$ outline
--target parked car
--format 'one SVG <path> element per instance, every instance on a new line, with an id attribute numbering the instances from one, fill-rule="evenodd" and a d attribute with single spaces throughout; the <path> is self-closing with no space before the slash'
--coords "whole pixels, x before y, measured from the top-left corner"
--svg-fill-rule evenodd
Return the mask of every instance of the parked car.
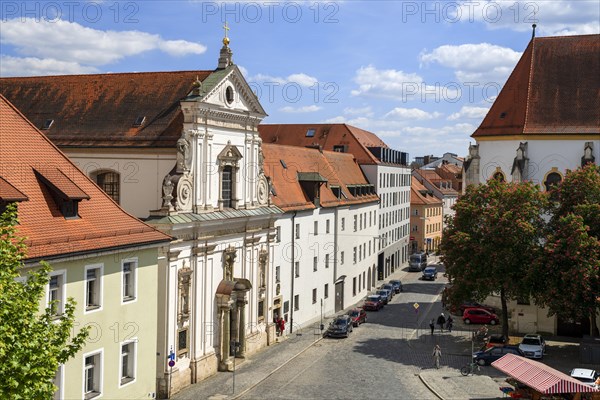
<path id="1" fill-rule="evenodd" d="M 371 310 L 378 311 L 384 306 L 383 299 L 378 295 L 369 295 L 365 300 L 362 308 L 365 310 Z"/>
<path id="2" fill-rule="evenodd" d="M 436 267 L 434 266 L 428 266 L 423 270 L 422 275 L 422 279 L 425 280 L 434 280 L 437 278 L 438 272 Z"/>
<path id="3" fill-rule="evenodd" d="M 541 335 L 537 334 L 526 334 L 519 345 L 519 349 L 524 353 L 526 357 L 539 359 L 543 358 L 545 350 L 545 342 Z"/>
<path id="4" fill-rule="evenodd" d="M 570 371 L 570 376 L 580 381 L 585 384 L 593 387 L 597 387 L 599 385 L 596 383 L 600 378 L 600 374 L 594 370 L 588 369 L 576 368 Z"/>
<path id="5" fill-rule="evenodd" d="M 490 335 L 485 341 L 484 350 L 488 348 L 495 347 L 501 347 L 505 346 L 508 342 L 508 341 L 506 337 L 502 335 Z"/>
<path id="6" fill-rule="evenodd" d="M 358 326 L 362 323 L 368 322 L 367 321 L 367 315 L 364 309 L 360 308 L 356 308 L 349 311 L 348 314 L 351 318 L 352 322 L 354 326 Z"/>
<path id="7" fill-rule="evenodd" d="M 499 323 L 499 319 L 497 315 L 493 314 L 486 310 L 481 308 L 468 308 L 464 311 L 462 319 L 465 324 L 469 324 L 473 323 L 480 324 L 486 324 L 495 325 Z"/>
<path id="8" fill-rule="evenodd" d="M 493 307 L 481 304 L 477 302 L 469 301 L 466 302 L 464 302 L 459 306 L 460 314 L 464 314 L 465 309 L 470 308 L 481 308 L 486 310 L 495 315 L 496 311 Z"/>
<path id="9" fill-rule="evenodd" d="M 381 289 L 389 290 L 391 294 L 392 299 L 393 298 L 396 292 L 394 287 L 393 285 L 388 283 L 389 284 L 383 284 L 381 287 Z"/>
<path id="10" fill-rule="evenodd" d="M 403 291 L 402 282 L 399 280 L 390 280 L 389 282 L 394 288 L 396 293 L 399 293 Z"/>
<path id="11" fill-rule="evenodd" d="M 330 324 L 324 335 L 324 336 L 329 337 L 348 337 L 353 329 L 353 325 L 351 317 L 348 315 L 342 315 L 336 317 Z"/>
<path id="12" fill-rule="evenodd" d="M 390 291 L 386 289 L 381 289 L 376 291 L 376 294 L 380 295 L 383 298 L 384 304 L 388 304 L 391 299 L 392 299 L 391 295 L 392 296 Z"/>
<path id="13" fill-rule="evenodd" d="M 410 255 L 409 260 L 409 271 L 422 271 L 427 265 L 427 254 L 425 253 L 416 253 L 418 254 L 414 254 Z"/>
<path id="14" fill-rule="evenodd" d="M 507 346 L 499 347 L 495 346 L 488 349 L 484 351 L 480 351 L 473 354 L 473 361 L 481 365 L 488 365 L 497 360 L 503 356 L 507 354 L 513 354 L 521 356 L 524 356 L 523 352 L 517 347 L 513 346 Z"/>

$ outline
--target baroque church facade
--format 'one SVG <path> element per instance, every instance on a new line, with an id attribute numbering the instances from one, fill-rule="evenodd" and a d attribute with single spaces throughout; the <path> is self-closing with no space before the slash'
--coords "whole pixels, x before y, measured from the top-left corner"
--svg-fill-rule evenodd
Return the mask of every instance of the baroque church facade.
<path id="1" fill-rule="evenodd" d="M 270 203 L 270 184 L 264 172 L 261 142 L 257 127 L 266 114 L 232 59 L 229 39 L 225 37 L 216 70 L 14 78 L 2 78 L 2 93 L 10 100 L 117 203 L 130 213 L 171 236 L 172 240 L 159 251 L 157 300 L 158 304 L 158 322 L 156 366 L 158 396 L 167 396 L 220 370 L 227 371 L 233 369 L 234 357 L 243 358 L 274 341 L 275 329 L 272 323 L 271 274 L 275 234 L 274 222 L 283 211 Z"/>

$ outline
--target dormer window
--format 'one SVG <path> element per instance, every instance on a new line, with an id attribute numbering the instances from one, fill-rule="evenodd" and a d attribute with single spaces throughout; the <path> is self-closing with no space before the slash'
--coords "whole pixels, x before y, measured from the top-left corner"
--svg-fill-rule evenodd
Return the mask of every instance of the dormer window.
<path id="1" fill-rule="evenodd" d="M 312 129 L 308 129 L 306 133 L 306 137 L 314 137 L 316 132 L 316 130 L 311 128 Z"/>
<path id="2" fill-rule="evenodd" d="M 298 172 L 297 175 L 298 181 L 303 191 L 308 198 L 316 207 L 320 207 L 320 188 L 322 184 L 327 183 L 327 179 L 326 179 L 317 172 Z"/>
<path id="3" fill-rule="evenodd" d="M 57 207 L 65 219 L 69 219 L 78 218 L 78 205 L 80 201 L 84 199 L 88 200 L 91 198 L 61 171 L 56 168 L 49 167 L 44 169 L 39 170 L 34 169 L 36 177 L 49 189 Z"/>
<path id="4" fill-rule="evenodd" d="M 15 202 L 28 201 L 28 197 L 23 193 L 17 189 L 10 183 L 6 180 L 0 177 L 0 216 L 4 213 L 9 203 Z"/>

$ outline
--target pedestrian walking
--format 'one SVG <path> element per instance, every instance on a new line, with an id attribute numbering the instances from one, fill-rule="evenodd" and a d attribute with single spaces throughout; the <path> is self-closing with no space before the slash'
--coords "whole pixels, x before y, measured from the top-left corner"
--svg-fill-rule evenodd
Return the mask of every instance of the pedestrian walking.
<path id="1" fill-rule="evenodd" d="M 276 330 L 276 336 L 280 336 L 281 334 L 280 327 L 280 323 L 279 321 L 281 317 L 277 316 L 276 318 L 275 316 L 274 322 Z"/>
<path id="2" fill-rule="evenodd" d="M 446 329 L 450 332 L 452 331 L 453 323 L 453 319 L 451 315 L 449 315 L 447 320 L 446 323 Z"/>
<path id="3" fill-rule="evenodd" d="M 279 322 L 280 335 L 283 336 L 285 332 L 285 321 L 284 319 L 280 317 Z"/>
<path id="4" fill-rule="evenodd" d="M 434 333 L 435 325 L 435 320 L 432 318 L 430 321 L 429 325 L 431 330 L 431 335 L 435 334 Z"/>
<path id="5" fill-rule="evenodd" d="M 437 320 L 437 324 L 439 325 L 441 333 L 442 331 L 443 333 L 443 329 L 446 322 L 446 317 L 445 319 L 444 313 L 441 313 Z"/>
<path id="6" fill-rule="evenodd" d="M 441 349 L 439 345 L 435 345 L 432 356 L 433 356 L 434 360 L 434 364 L 437 369 L 441 368 L 440 367 L 440 359 L 442 354 Z"/>

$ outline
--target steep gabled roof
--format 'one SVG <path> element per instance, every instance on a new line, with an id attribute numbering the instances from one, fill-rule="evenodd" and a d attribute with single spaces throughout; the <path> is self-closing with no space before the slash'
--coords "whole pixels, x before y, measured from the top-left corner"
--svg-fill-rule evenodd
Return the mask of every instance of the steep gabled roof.
<path id="1" fill-rule="evenodd" d="M 28 254 L 29 259 L 49 258 L 67 255 L 143 245 L 169 241 L 169 237 L 129 215 L 82 172 L 43 134 L 30 123 L 13 105 L 0 95 L 0 155 L 2 175 L 0 182 L 5 182 L 10 184 L 12 195 L 20 193 L 29 199 L 18 204 L 18 234 L 27 238 Z M 79 218 L 65 219 L 54 198 L 55 194 L 79 201 L 78 212 Z M 6 187 L 5 183 L 0 183 L 0 192 L 4 195 Z"/>
<path id="2" fill-rule="evenodd" d="M 431 195 L 426 194 L 429 190 L 414 177 L 411 177 L 411 197 L 410 204 L 420 205 L 443 206 L 443 201 Z"/>
<path id="3" fill-rule="evenodd" d="M 176 72 L 151 72 L 30 77 L 0 78 L 0 93 L 12 103 L 38 128 L 43 128 L 47 121 L 54 121 L 49 129 L 43 131 L 57 146 L 96 147 L 173 147 L 181 134 L 183 119 L 179 101 L 190 93 L 196 80 L 205 81 L 214 71 L 180 71 Z M 202 88 L 208 91 L 210 81 Z M 141 125 L 135 123 L 143 121 Z"/>
<path id="4" fill-rule="evenodd" d="M 321 152 L 317 149 L 303 148 L 275 144 L 263 143 L 264 165 L 265 174 L 271 179 L 275 193 L 272 197 L 273 204 L 285 211 L 307 210 L 316 208 L 302 189 L 298 176 L 300 172 L 306 176 L 323 178 L 328 181 L 320 187 L 320 203 L 322 207 L 328 207 L 375 202 L 380 198 L 375 194 L 353 196 L 347 185 L 369 185 L 359 166 L 355 162 L 353 156 L 349 154 L 325 151 Z M 345 194 L 339 198 L 333 193 L 332 188 L 337 186 Z"/>
<path id="5" fill-rule="evenodd" d="M 262 124 L 258 126 L 259 132 L 264 143 L 270 143 L 303 147 L 312 146 L 314 147 L 319 146 L 324 150 L 334 151 L 334 146 L 347 146 L 347 153 L 353 154 L 359 164 L 379 164 L 380 162 L 366 147 L 388 147 L 385 143 L 374 134 L 370 132 L 345 124 Z M 307 136 L 307 130 L 314 129 L 314 134 L 311 136 Z"/>
<path id="6" fill-rule="evenodd" d="M 471 136 L 475 138 L 489 136 L 553 134 L 600 134 L 600 35 L 583 35 L 579 36 L 546 37 L 534 38 L 529 44 L 488 113 L 477 130 Z"/>

